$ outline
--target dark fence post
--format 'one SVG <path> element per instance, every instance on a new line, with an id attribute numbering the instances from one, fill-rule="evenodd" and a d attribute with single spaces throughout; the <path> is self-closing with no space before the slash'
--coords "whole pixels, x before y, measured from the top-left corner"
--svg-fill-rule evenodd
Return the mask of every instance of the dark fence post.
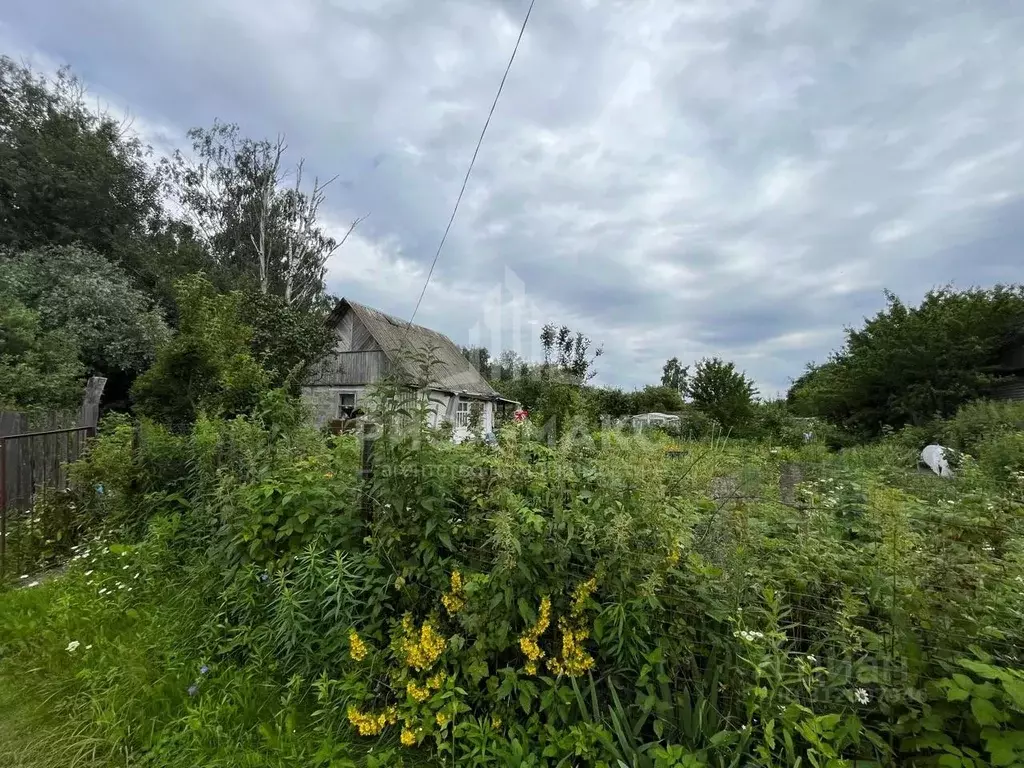
<path id="1" fill-rule="evenodd" d="M 372 512 L 371 498 L 369 492 L 369 485 L 373 477 L 373 453 L 374 441 L 371 437 L 373 425 L 364 421 L 362 428 L 361 441 L 362 439 L 361 468 L 360 472 L 362 480 L 361 496 L 363 513 L 367 516 Z"/>

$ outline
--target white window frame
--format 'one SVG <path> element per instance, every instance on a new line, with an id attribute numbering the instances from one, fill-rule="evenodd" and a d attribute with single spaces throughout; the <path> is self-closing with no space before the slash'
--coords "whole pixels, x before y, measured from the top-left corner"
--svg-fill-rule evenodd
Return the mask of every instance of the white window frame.
<path id="1" fill-rule="evenodd" d="M 351 394 L 352 400 L 352 408 L 357 408 L 359 399 L 357 390 L 343 390 L 338 392 L 337 411 L 337 417 L 342 419 L 342 408 L 347 406 L 342 403 L 342 398 Z"/>
<path id="2" fill-rule="evenodd" d="M 458 399 L 454 416 L 454 423 L 456 427 L 468 428 L 471 409 L 473 401 Z"/>

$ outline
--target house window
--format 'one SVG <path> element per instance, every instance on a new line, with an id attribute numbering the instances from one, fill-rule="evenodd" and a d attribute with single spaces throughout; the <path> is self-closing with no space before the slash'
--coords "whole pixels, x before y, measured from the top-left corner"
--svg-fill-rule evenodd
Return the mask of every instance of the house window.
<path id="1" fill-rule="evenodd" d="M 355 409 L 356 403 L 356 393 L 352 392 L 343 392 L 339 394 L 338 415 L 339 418 L 349 418 Z"/>
<path id="2" fill-rule="evenodd" d="M 457 404 L 457 409 L 455 415 L 455 427 L 468 427 L 469 425 L 471 403 L 468 401 L 459 401 Z"/>

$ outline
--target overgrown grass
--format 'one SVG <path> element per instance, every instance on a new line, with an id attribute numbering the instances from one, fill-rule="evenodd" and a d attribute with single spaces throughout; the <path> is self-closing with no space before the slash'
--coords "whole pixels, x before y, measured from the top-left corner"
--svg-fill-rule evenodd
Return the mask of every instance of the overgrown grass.
<path id="1" fill-rule="evenodd" d="M 834 455 L 813 444 L 795 449 L 738 441 L 678 444 L 609 433 L 544 447 L 512 426 L 498 450 L 412 439 L 379 445 L 368 511 L 354 493 L 358 453 L 344 439 L 332 445 L 304 434 L 286 445 L 252 422 L 199 424 L 192 436 L 161 435 L 133 457 L 122 433 L 101 444 L 79 476 L 106 480 L 104 493 L 85 500 L 90 516 L 119 523 L 118 531 L 79 545 L 65 575 L 41 586 L 0 593 L 0 765 L 280 766 L 479 765 L 783 766 L 798 761 L 822 766 L 1011 764 L 1024 754 L 1024 701 L 1014 697 L 1024 679 L 1016 648 L 1024 638 L 1024 555 L 1019 490 L 967 463 L 955 481 L 917 473 L 903 448 L 887 443 Z M 779 503 L 779 473 L 791 463 L 805 475 L 796 506 Z"/>

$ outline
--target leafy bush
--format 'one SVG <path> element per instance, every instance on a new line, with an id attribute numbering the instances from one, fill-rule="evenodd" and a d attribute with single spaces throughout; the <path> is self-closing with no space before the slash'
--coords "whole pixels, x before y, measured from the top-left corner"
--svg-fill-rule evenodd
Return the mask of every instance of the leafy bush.
<path id="1" fill-rule="evenodd" d="M 954 481 L 898 471 L 902 447 L 891 440 L 833 455 L 818 441 L 789 448 L 725 441 L 673 443 L 640 435 L 572 430 L 548 445 L 532 422 L 506 425 L 495 448 L 437 440 L 395 391 L 378 392 L 372 479 L 358 483 L 360 447 L 351 436 L 326 436 L 303 427 L 284 393 L 265 397 L 249 417 L 198 420 L 186 434 L 147 424 L 154 437 L 138 441 L 130 424 L 106 425 L 78 476 L 105 485 L 101 503 L 147 516 L 144 530 L 125 527 L 129 542 L 91 541 L 57 583 L 0 596 L 0 690 L 31 664 L 31 695 L 62 702 L 58 715 L 83 727 L 80 736 L 141 765 L 394 765 L 442 762 L 464 765 L 750 766 L 889 764 L 1014 764 L 1022 731 L 1016 646 L 1024 639 L 1020 504 L 990 487 L 970 460 Z M 795 507 L 776 501 L 780 466 L 799 461 L 806 473 Z"/>
<path id="2" fill-rule="evenodd" d="M 984 395 L 995 379 L 989 371 L 999 362 L 1000 351 L 1024 321 L 1024 289 L 1020 286 L 997 286 L 990 290 L 973 289 L 960 292 L 947 288 L 929 292 L 918 307 L 908 307 L 893 294 L 886 292 L 888 306 L 858 330 L 849 329 L 844 347 L 825 364 L 812 368 L 793 385 L 788 398 L 803 414 L 819 416 L 847 428 L 864 438 L 879 436 L 886 426 L 896 430 L 908 424 L 921 425 L 933 419 L 951 417 L 961 405 Z"/>
<path id="3" fill-rule="evenodd" d="M 159 351 L 154 365 L 136 380 L 132 392 L 136 410 L 141 414 L 172 427 L 191 425 L 200 413 L 229 417 L 251 412 L 270 386 L 270 376 L 253 357 L 249 350 L 252 330 L 241 322 L 240 315 L 243 297 L 241 293 L 220 294 L 204 276 L 198 275 L 180 280 L 176 286 L 180 326 L 179 333 Z"/>
<path id="4" fill-rule="evenodd" d="M 141 291 L 135 287 L 127 274 L 100 254 L 77 246 L 59 246 L 0 256 L 5 261 L 4 274 L 0 282 L 0 292 L 6 291 L 36 311 L 44 331 L 64 331 L 77 347 L 75 357 L 83 362 L 90 374 L 109 375 L 118 372 L 140 372 L 150 365 L 158 347 L 169 338 L 169 331 L 161 314 Z"/>
<path id="5" fill-rule="evenodd" d="M 965 405 L 959 409 L 953 417 L 943 422 L 939 431 L 942 444 L 973 454 L 986 439 L 1001 433 L 1012 431 L 1024 431 L 1024 402 L 979 400 Z"/>
<path id="6" fill-rule="evenodd" d="M 19 411 L 44 410 L 61 410 L 76 407 L 81 398 L 81 383 L 84 372 L 71 339 L 62 332 L 43 330 L 38 315 L 10 296 L 0 293 L 0 408 Z"/>
<path id="7" fill-rule="evenodd" d="M 697 363 L 693 374 L 688 384 L 688 392 L 694 407 L 715 419 L 726 429 L 739 428 L 748 423 L 753 413 L 753 402 L 756 392 L 752 382 L 730 362 L 725 362 L 718 358 L 706 358 Z"/>

